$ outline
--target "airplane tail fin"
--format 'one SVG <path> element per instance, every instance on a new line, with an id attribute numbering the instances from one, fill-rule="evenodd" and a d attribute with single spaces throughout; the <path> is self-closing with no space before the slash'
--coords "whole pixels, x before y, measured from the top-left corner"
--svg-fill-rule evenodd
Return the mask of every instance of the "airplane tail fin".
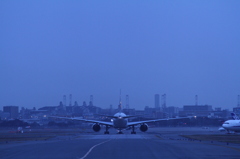
<path id="1" fill-rule="evenodd" d="M 118 106 L 119 112 L 122 112 L 122 107 L 121 94 L 121 89 L 120 91 L 119 104 Z"/>
<path id="2" fill-rule="evenodd" d="M 234 113 L 231 113 L 232 118 L 235 120 L 240 120 L 238 116 Z"/>

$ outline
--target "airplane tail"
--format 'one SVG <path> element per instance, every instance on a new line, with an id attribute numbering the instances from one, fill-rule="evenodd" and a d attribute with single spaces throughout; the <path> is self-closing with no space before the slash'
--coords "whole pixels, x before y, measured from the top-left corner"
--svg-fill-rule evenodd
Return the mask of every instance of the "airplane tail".
<path id="1" fill-rule="evenodd" d="M 235 120 L 240 120 L 238 116 L 234 113 L 231 113 L 232 118 Z"/>
<path id="2" fill-rule="evenodd" d="M 122 112 L 122 108 L 121 95 L 121 89 L 120 91 L 119 104 L 118 106 L 119 112 Z"/>
<path id="3" fill-rule="evenodd" d="M 122 112 L 122 106 L 120 102 L 118 106 L 119 112 Z"/>

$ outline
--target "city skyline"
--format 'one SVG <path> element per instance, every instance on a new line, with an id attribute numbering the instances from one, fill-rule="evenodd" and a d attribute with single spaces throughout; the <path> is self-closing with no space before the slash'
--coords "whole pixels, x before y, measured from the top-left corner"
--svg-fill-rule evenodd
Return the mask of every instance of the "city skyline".
<path id="1" fill-rule="evenodd" d="M 198 105 L 210 104 L 214 107 L 221 107 L 229 110 L 237 106 L 237 97 L 240 93 L 240 61 L 240 42 L 240 1 L 193 1 L 189 0 L 183 1 L 164 1 L 140 2 L 135 0 L 126 2 L 120 1 L 60 1 L 0 1 L 0 89 L 0 108 L 7 105 L 15 105 L 28 108 L 52 105 L 58 105 L 64 95 L 73 94 L 73 100 L 80 104 L 84 101 L 88 102 L 90 94 L 94 96 L 94 105 L 108 108 L 111 103 L 115 107 L 119 101 L 119 90 L 122 90 L 123 103 L 125 95 L 129 95 L 129 102 L 130 108 L 142 109 L 146 106 L 154 107 L 154 94 L 167 94 L 166 101 L 167 106 L 195 105 L 195 95 L 198 95 Z"/>
<path id="2" fill-rule="evenodd" d="M 72 98 L 72 94 L 71 94 L 67 95 L 63 95 L 62 98 L 62 99 L 57 102 L 54 102 L 58 104 L 53 104 L 40 106 L 36 105 L 32 106 L 12 105 L 5 105 L 0 107 L 1 108 L 3 108 L 5 106 L 19 106 L 19 108 L 23 107 L 25 108 L 32 109 L 34 106 L 37 110 L 38 109 L 45 106 L 59 106 L 61 102 L 65 106 L 73 106 L 75 101 L 76 103 L 77 101 L 78 106 L 82 106 L 85 101 L 88 106 L 92 100 L 93 105 L 101 108 L 103 109 L 107 108 L 106 109 L 110 108 L 111 105 L 113 109 L 118 109 L 119 101 L 120 99 L 123 108 L 126 109 L 126 107 L 127 101 L 126 96 L 128 96 L 128 105 L 130 109 L 137 109 L 141 110 L 145 108 L 147 106 L 152 108 L 156 108 L 156 95 L 158 95 L 159 100 L 158 98 L 159 107 L 161 108 L 164 106 L 162 105 L 164 101 L 163 99 L 160 99 L 160 97 L 165 95 L 165 99 L 166 98 L 166 94 L 154 94 L 152 104 L 145 105 L 141 107 L 141 106 L 135 108 L 134 105 L 132 107 L 129 103 L 129 95 L 119 97 L 118 102 L 118 103 L 111 104 L 104 106 L 99 105 L 95 103 L 94 102 L 94 97 L 93 95 L 89 95 L 89 99 L 87 100 L 79 101 Z M 234 107 L 238 107 L 240 103 L 239 102 L 240 99 L 238 94 L 236 105 L 228 108 L 219 106 L 214 106 L 211 104 L 207 103 L 203 104 L 203 103 L 198 104 L 198 102 L 195 94 L 194 102 L 186 104 L 180 105 L 174 106 L 176 105 L 166 105 L 166 107 L 170 107 L 172 106 L 180 108 L 187 105 L 210 105 L 214 107 L 212 108 L 216 108 L 229 109 L 230 112 Z M 72 100 L 71 101 L 71 105 L 70 104 L 70 95 L 71 95 Z M 66 103 L 65 105 L 64 103 L 64 99 Z M 165 102 L 167 102 L 166 100 Z"/>

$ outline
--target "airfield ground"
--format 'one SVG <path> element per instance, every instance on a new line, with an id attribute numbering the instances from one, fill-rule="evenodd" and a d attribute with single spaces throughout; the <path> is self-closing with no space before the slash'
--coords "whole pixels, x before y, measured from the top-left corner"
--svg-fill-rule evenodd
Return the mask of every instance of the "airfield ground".
<path id="1" fill-rule="evenodd" d="M 68 159 L 91 159 L 100 158 L 109 159 L 136 158 L 140 159 L 153 158 L 173 158 L 184 159 L 188 158 L 199 159 L 205 158 L 208 159 L 223 158 L 230 159 L 228 158 L 239 159 L 240 157 L 240 151 L 239 134 L 227 134 L 223 132 L 218 132 L 218 128 L 207 128 L 167 127 L 150 127 L 148 131 L 144 133 L 137 129 L 137 134 L 131 134 L 131 130 L 124 131 L 124 134 L 117 134 L 116 130 L 110 128 L 110 134 L 103 134 L 104 130 L 97 132 L 93 132 L 91 128 L 87 129 L 40 129 L 24 130 L 24 133 L 15 133 L 11 130 L 0 130 L 0 158 L 3 159 L 20 158 L 29 159 L 33 158 L 50 159 Z"/>

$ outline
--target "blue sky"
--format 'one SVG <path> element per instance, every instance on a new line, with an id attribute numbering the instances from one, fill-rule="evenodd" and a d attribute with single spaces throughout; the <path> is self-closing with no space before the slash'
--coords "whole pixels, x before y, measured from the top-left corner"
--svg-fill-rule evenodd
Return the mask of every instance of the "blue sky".
<path id="1" fill-rule="evenodd" d="M 119 90 L 122 90 L 123 106 L 125 103 L 125 95 L 129 95 L 130 106 L 141 110 L 146 106 L 154 107 L 154 94 L 167 94 L 167 106 L 181 106 L 195 103 L 195 95 L 198 95 L 198 103 L 231 109 L 237 105 L 237 97 L 240 93 L 240 28 L 240 1 L 206 1 L 121 1 L 23 1 L 12 1 L 2 0 L 0 4 L 0 71 L 1 75 L 0 82 L 0 109 L 6 105 L 16 105 L 30 108 L 34 107 L 38 108 L 48 105 L 58 105 L 64 95 L 72 94 L 74 100 L 80 104 L 84 101 L 89 102 L 90 95 L 94 95 L 94 105 L 107 109 L 111 103 L 116 108 L 119 100 Z"/>

